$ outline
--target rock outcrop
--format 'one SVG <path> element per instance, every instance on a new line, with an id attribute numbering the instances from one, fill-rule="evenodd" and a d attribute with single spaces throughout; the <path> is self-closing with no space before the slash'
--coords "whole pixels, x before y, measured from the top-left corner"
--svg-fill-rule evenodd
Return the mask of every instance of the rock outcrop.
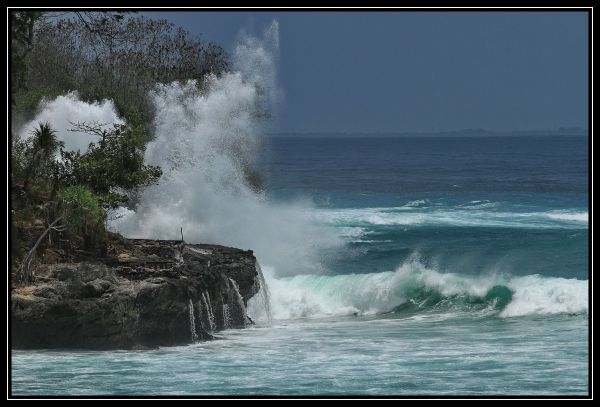
<path id="1" fill-rule="evenodd" d="M 94 257 L 77 259 L 73 262 L 59 262 L 39 265 L 36 271 L 36 279 L 34 284 L 14 289 L 11 294 L 11 339 L 13 348 L 76 348 L 99 349 L 129 349 L 188 344 L 197 340 L 213 339 L 212 333 L 226 328 L 242 328 L 252 323 L 245 311 L 248 300 L 260 290 L 260 281 L 253 252 L 215 245 L 185 244 L 179 241 L 165 241 L 130 239 L 121 239 L 110 255 L 100 258 Z"/>

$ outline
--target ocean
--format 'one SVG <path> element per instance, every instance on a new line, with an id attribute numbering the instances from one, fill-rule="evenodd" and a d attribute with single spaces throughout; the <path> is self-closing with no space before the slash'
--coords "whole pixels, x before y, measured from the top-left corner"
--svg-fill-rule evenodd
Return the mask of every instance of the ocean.
<path id="1" fill-rule="evenodd" d="M 245 330 L 229 330 L 217 333 L 218 340 L 185 346 L 142 351 L 94 351 L 58 350 L 12 351 L 12 394 L 17 395 L 424 395 L 585 395 L 589 393 L 588 234 L 588 139 L 584 137 L 535 136 L 521 137 L 443 137 L 381 138 L 375 135 L 362 137 L 272 137 L 262 144 L 257 168 L 266 179 L 260 205 L 269 205 L 265 211 L 246 204 L 245 216 L 257 218 L 226 238 L 206 230 L 200 238 L 216 243 L 254 246 L 268 283 L 271 316 L 264 305 L 252 299 L 247 311 L 257 324 Z M 291 214 L 289 222 L 270 220 L 274 213 L 292 214 L 277 208 L 291 208 L 303 214 L 299 219 L 323 229 L 305 228 Z M 148 221 L 137 220 L 137 230 L 149 232 Z M 325 236 L 336 244 L 324 244 Z"/>

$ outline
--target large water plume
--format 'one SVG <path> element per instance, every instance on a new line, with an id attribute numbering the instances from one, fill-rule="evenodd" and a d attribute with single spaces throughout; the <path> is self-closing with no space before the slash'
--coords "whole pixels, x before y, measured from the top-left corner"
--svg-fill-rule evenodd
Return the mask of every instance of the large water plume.
<path id="1" fill-rule="evenodd" d="M 254 249 L 261 263 L 275 269 L 279 275 L 319 272 L 321 268 L 320 250 L 339 243 L 333 229 L 316 223 L 304 203 L 272 203 L 248 183 L 246 174 L 261 149 L 261 132 L 265 123 L 263 111 L 274 103 L 278 93 L 276 88 L 274 58 L 278 45 L 278 25 L 275 21 L 265 32 L 262 39 L 246 36 L 234 50 L 234 70 L 219 77 L 210 76 L 201 84 L 194 81 L 158 86 L 151 96 L 156 109 L 155 124 L 155 139 L 148 145 L 145 158 L 147 164 L 160 166 L 164 172 L 159 184 L 145 190 L 136 209 L 124 212 L 111 226 L 130 237 L 161 238 L 179 238 L 179 229 L 183 226 L 184 237 L 187 242 L 207 242 Z"/>

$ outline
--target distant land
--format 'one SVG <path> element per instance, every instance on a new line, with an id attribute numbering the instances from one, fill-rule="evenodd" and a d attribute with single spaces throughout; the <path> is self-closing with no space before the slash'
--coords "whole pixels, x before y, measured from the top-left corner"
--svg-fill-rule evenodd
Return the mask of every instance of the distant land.
<path id="1" fill-rule="evenodd" d="M 455 131 L 423 132 L 381 132 L 377 131 L 369 132 L 279 132 L 268 133 L 269 136 L 276 137 L 354 137 L 358 138 L 363 137 L 459 137 L 477 137 L 528 136 L 588 136 L 588 130 L 578 127 L 561 127 L 557 129 L 547 130 L 535 130 L 523 131 L 519 130 L 511 131 L 497 131 L 478 128 L 474 129 L 467 129 Z"/>

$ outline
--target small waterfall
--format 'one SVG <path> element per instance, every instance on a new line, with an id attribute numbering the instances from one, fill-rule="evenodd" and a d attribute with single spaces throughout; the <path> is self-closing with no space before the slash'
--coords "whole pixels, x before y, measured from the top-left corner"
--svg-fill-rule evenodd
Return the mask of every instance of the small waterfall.
<path id="1" fill-rule="evenodd" d="M 202 295 L 202 300 L 204 305 L 204 309 L 206 309 L 206 313 L 208 322 L 208 328 L 207 326 L 209 332 L 215 331 L 216 327 L 216 325 L 215 320 L 210 301 L 209 293 L 206 290 Z"/>
<path id="2" fill-rule="evenodd" d="M 243 299 L 239 291 L 239 288 L 236 282 L 232 278 L 228 278 L 230 285 L 230 298 L 235 299 L 237 305 L 241 315 L 240 315 L 243 322 L 244 326 L 250 325 L 251 323 L 247 315 L 246 307 L 245 307 Z"/>
<path id="3" fill-rule="evenodd" d="M 228 304 L 223 303 L 223 329 L 226 329 L 230 328 L 231 324 L 231 319 L 230 315 L 229 308 Z"/>
<path id="4" fill-rule="evenodd" d="M 198 340 L 198 336 L 196 330 L 195 324 L 194 309 L 193 303 L 191 297 L 189 300 L 189 316 L 190 324 L 191 338 L 193 343 L 196 343 Z"/>
<path id="5" fill-rule="evenodd" d="M 203 307 L 203 304 L 201 299 L 199 299 L 196 305 L 196 306 L 198 310 L 198 321 L 200 322 L 200 326 L 203 332 L 208 330 L 204 321 L 204 311 L 205 307 Z"/>
<path id="6" fill-rule="evenodd" d="M 258 273 L 259 283 L 260 281 L 260 287 L 258 295 L 260 296 L 261 304 L 264 309 L 265 314 L 267 319 L 268 325 L 271 325 L 273 317 L 272 316 L 270 300 L 270 295 L 269 290 L 260 265 L 257 260 L 255 267 Z"/>

